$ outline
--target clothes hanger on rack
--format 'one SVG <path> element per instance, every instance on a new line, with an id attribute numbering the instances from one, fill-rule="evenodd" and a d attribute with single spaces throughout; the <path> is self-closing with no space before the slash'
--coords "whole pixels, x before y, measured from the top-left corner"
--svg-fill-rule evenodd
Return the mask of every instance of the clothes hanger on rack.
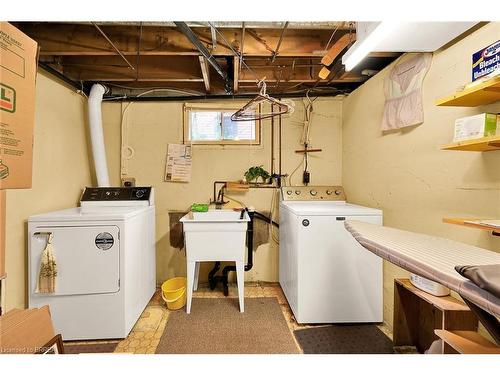
<path id="1" fill-rule="evenodd" d="M 293 112 L 294 109 L 291 103 L 276 99 L 268 95 L 266 91 L 266 84 L 263 78 L 257 84 L 260 89 L 259 94 L 231 116 L 231 121 L 249 121 L 269 118 Z M 263 108 L 262 104 L 267 104 L 275 105 L 274 111 L 268 112 L 263 112 L 262 109 Z"/>

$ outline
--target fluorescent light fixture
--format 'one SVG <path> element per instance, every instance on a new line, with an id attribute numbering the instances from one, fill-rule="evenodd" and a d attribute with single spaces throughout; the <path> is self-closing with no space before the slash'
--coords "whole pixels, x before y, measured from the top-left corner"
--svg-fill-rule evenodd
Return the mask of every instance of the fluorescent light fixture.
<path id="1" fill-rule="evenodd" d="M 400 23 L 398 22 L 382 21 L 374 29 L 374 30 L 363 39 L 354 43 L 352 47 L 346 52 L 342 58 L 342 62 L 345 66 L 345 71 L 350 71 L 370 53 L 378 44 L 389 36 L 397 27 Z"/>

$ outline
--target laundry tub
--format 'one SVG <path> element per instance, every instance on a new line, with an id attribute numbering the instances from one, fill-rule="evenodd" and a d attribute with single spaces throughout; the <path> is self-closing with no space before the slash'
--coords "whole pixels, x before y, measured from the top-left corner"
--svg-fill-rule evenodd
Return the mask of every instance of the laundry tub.
<path id="1" fill-rule="evenodd" d="M 183 223 L 186 250 L 187 268 L 187 301 L 186 312 L 190 314 L 192 291 L 197 289 L 199 269 L 200 262 L 207 261 L 232 261 L 236 263 L 236 269 L 240 310 L 244 312 L 244 276 L 245 246 L 247 227 L 250 220 L 248 213 L 231 210 L 210 210 L 206 212 L 190 212 L 179 221 Z"/>

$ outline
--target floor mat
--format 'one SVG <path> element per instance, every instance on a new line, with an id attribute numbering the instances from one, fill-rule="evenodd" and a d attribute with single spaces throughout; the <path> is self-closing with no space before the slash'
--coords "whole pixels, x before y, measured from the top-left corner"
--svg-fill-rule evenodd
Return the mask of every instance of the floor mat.
<path id="1" fill-rule="evenodd" d="M 110 342 L 102 343 L 96 342 L 98 343 L 92 342 L 94 343 L 84 343 L 86 344 L 78 343 L 79 344 L 64 343 L 64 348 L 65 354 L 78 354 L 99 353 L 113 353 L 115 349 L 119 342 Z"/>
<path id="2" fill-rule="evenodd" d="M 302 329 L 294 331 L 294 334 L 305 354 L 393 354 L 393 343 L 376 325 L 370 324 L 358 324 L 348 325 L 331 325 L 323 327 Z"/>
<path id="3" fill-rule="evenodd" d="M 288 327 L 277 299 L 273 298 L 245 298 L 245 313 L 239 313 L 238 298 L 194 298 L 192 304 L 191 314 L 186 314 L 184 309 L 177 311 L 171 312 L 166 326 L 156 351 L 159 354 L 173 353 L 180 354 L 208 354 L 212 353 L 227 354 L 283 354 L 287 353 L 296 354 L 300 352 Z"/>

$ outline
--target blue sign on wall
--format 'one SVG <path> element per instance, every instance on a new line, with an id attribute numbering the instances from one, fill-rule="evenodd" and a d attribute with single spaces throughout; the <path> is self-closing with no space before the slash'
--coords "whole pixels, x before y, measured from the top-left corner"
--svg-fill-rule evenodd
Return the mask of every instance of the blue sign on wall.
<path id="1" fill-rule="evenodd" d="M 491 73 L 496 70 L 500 70 L 500 40 L 473 54 L 472 59 L 472 81 L 476 80 Z"/>

